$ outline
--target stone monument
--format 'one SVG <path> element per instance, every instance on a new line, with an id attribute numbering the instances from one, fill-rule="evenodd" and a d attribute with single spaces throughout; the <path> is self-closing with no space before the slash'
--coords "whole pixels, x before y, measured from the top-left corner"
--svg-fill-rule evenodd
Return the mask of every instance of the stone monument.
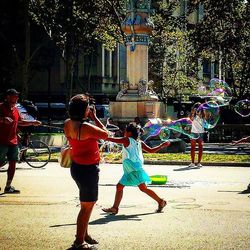
<path id="1" fill-rule="evenodd" d="M 127 79 L 122 80 L 120 83 L 121 89 L 116 98 L 116 102 L 110 102 L 110 114 L 112 118 L 121 123 L 132 121 L 135 117 L 139 117 L 143 120 L 150 118 L 162 117 L 165 111 L 163 103 L 159 101 L 157 94 L 152 89 L 153 81 L 148 81 L 148 54 L 149 36 L 151 33 L 154 25 L 150 19 L 151 7 L 151 0 L 126 0 L 126 8 L 127 12 L 126 17 L 122 24 L 122 28 L 126 36 L 127 73 Z"/>

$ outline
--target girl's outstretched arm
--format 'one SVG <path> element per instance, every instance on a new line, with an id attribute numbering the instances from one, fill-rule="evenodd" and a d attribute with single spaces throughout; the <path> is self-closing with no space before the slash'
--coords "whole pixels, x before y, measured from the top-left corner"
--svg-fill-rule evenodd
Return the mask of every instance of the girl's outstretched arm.
<path id="1" fill-rule="evenodd" d="M 118 137 L 114 138 L 112 137 L 108 137 L 108 138 L 104 140 L 108 141 L 124 145 L 126 147 L 130 146 L 129 145 L 129 141 L 128 137 Z"/>
<path id="2" fill-rule="evenodd" d="M 157 146 L 152 148 L 144 143 L 145 142 L 140 143 L 142 144 L 142 149 L 147 152 L 150 153 L 154 153 L 158 151 L 162 148 L 167 147 L 171 144 L 169 143 L 171 142 L 167 141 L 163 143 L 161 143 L 161 144 Z"/>

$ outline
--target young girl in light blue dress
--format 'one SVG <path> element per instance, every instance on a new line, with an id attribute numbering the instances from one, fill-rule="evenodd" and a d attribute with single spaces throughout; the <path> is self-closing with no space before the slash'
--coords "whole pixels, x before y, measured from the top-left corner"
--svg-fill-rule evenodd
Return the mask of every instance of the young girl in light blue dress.
<path id="1" fill-rule="evenodd" d="M 123 146 L 122 152 L 123 156 L 122 160 L 123 162 L 123 169 L 124 173 L 122 177 L 116 187 L 116 192 L 114 204 L 111 208 L 103 208 L 102 210 L 110 214 L 118 214 L 119 207 L 123 194 L 123 190 L 125 186 L 138 186 L 140 190 L 148 195 L 155 200 L 158 204 L 158 208 L 155 212 L 162 212 L 163 208 L 166 206 L 167 202 L 159 197 L 153 190 L 150 189 L 145 185 L 151 183 L 150 178 L 143 168 L 143 157 L 142 150 L 151 153 L 157 152 L 162 148 L 170 145 L 169 140 L 153 148 L 149 147 L 142 141 L 138 140 L 139 134 L 139 129 L 137 128 L 135 123 L 130 123 L 126 128 L 125 132 L 124 137 L 120 138 L 110 138 L 106 139 L 106 140 L 124 145 Z"/>

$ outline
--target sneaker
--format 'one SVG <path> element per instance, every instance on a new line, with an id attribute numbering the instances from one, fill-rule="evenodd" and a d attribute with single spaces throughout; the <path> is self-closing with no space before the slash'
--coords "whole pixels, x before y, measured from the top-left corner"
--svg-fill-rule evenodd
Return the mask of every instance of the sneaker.
<path id="1" fill-rule="evenodd" d="M 194 165 L 196 164 L 192 163 L 191 164 L 190 163 L 188 167 L 193 168 L 196 166 Z"/>
<path id="2" fill-rule="evenodd" d="M 198 163 L 197 166 L 198 167 L 200 168 L 203 167 L 201 163 Z"/>
<path id="3" fill-rule="evenodd" d="M 94 246 L 89 245 L 85 243 L 79 244 L 78 244 L 75 242 L 74 242 L 71 247 L 70 250 L 79 249 L 89 249 L 96 250 L 98 249 Z"/>
<path id="4" fill-rule="evenodd" d="M 4 192 L 4 193 L 15 194 L 20 194 L 20 190 L 15 189 L 15 187 L 11 186 L 7 187 L 5 187 Z"/>

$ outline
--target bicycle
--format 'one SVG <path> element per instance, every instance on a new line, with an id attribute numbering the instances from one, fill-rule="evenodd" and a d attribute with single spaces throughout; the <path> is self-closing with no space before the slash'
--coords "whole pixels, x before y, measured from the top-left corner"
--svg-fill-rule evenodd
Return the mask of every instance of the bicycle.
<path id="1" fill-rule="evenodd" d="M 18 159 L 19 157 L 18 163 L 26 162 L 30 167 L 35 168 L 41 168 L 47 165 L 50 160 L 51 156 L 51 152 L 49 147 L 45 142 L 38 140 L 30 140 L 30 134 L 29 134 L 23 133 L 25 134 L 19 134 L 19 141 L 18 145 L 19 149 Z M 7 161 L 1 166 L 2 168 L 6 163 L 7 165 Z"/>

